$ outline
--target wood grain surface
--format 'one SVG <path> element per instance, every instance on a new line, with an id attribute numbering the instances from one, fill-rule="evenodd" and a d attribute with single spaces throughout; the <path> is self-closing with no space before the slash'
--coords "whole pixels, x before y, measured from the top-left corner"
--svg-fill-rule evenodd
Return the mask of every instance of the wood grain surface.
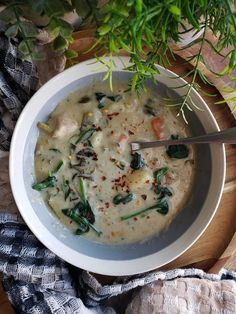
<path id="1" fill-rule="evenodd" d="M 196 267 L 211 272 L 218 272 L 223 266 L 236 271 L 236 257 L 235 253 L 236 249 L 236 181 L 236 145 L 226 145 L 227 169 L 226 178 L 223 196 L 216 214 L 212 221 L 207 229 L 195 244 L 181 256 L 161 269 L 168 269 L 180 267 Z M 8 154 L 4 153 L 0 153 L 0 209 L 9 212 L 18 212 L 10 190 L 8 170 Z M 235 118 L 227 105 L 214 105 L 215 102 L 222 99 L 218 91 L 213 86 L 205 86 L 208 92 L 218 95 L 215 97 L 211 97 L 202 95 L 213 113 L 217 121 L 222 129 L 231 127 L 236 125 Z M 93 30 L 89 31 L 83 31 L 83 34 L 76 34 L 77 38 L 72 47 L 79 51 L 79 60 L 85 60 L 93 56 L 93 52 L 87 54 L 81 53 L 89 47 L 93 41 Z M 0 287 L 0 314 L 9 314 L 14 313 L 1 286 Z M 192 66 L 183 62 L 183 59 L 177 56 L 176 61 L 170 69 L 180 75 L 188 70 Z M 108 277 L 98 276 L 104 282 L 108 282 L 113 279 Z M 216 85 L 220 88 L 219 81 Z"/>
<path id="2" fill-rule="evenodd" d="M 233 254 L 236 249 L 236 240 L 234 236 L 236 229 L 236 149 L 236 145 L 225 145 L 227 165 L 226 177 L 223 196 L 215 216 L 207 229 L 196 243 L 185 253 L 180 257 L 171 263 L 165 266 L 166 269 L 185 266 L 187 265 L 204 269 L 206 271 L 212 270 L 210 271 L 218 272 L 220 269 Z M 216 105 L 215 102 L 220 100 L 221 98 L 218 91 L 212 86 L 203 86 L 208 93 L 217 95 L 216 97 L 202 96 L 208 105 L 215 117 L 221 129 L 229 128 L 236 125 L 235 117 L 232 115 L 231 111 L 227 105 Z M 180 74 L 184 73 L 187 69 L 183 65 L 181 58 L 177 58 L 175 64 L 171 68 L 175 73 Z M 198 83 L 202 85 L 202 84 L 199 80 Z"/>

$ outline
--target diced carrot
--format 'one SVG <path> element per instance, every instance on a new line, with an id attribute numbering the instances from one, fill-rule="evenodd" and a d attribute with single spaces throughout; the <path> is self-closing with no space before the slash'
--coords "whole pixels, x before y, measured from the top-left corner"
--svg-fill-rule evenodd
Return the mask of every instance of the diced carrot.
<path id="1" fill-rule="evenodd" d="M 151 122 L 152 128 L 154 132 L 157 139 L 160 140 L 163 136 L 164 122 L 163 118 L 159 117 L 154 117 L 156 118 L 153 118 Z"/>

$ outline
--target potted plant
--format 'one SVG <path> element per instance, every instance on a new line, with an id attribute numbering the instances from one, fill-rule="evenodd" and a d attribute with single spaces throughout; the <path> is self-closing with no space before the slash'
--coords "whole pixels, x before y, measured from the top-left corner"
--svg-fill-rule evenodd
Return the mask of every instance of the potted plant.
<path id="1" fill-rule="evenodd" d="M 5 34 L 10 38 L 14 38 L 18 35 L 21 39 L 19 49 L 25 57 L 31 57 L 35 59 L 41 59 L 45 56 L 33 48 L 40 31 L 47 31 L 53 43 L 54 51 L 63 52 L 68 59 L 77 57 L 77 53 L 69 48 L 73 40 L 74 26 L 65 19 L 66 14 L 76 12 L 82 19 L 82 26 L 85 30 L 90 24 L 96 28 L 95 41 L 92 48 L 97 59 L 108 70 L 104 78 L 112 78 L 113 55 L 123 51 L 129 54 L 130 60 L 133 65 L 129 68 L 134 74 L 130 82 L 132 89 L 141 92 L 144 87 L 143 82 L 148 77 L 154 78 L 157 71 L 155 63 L 165 66 L 170 62 L 171 57 L 174 53 L 174 44 L 187 39 L 187 44 L 181 49 L 188 49 L 197 44 L 197 48 L 192 50 L 192 54 L 186 59 L 195 66 L 185 75 L 190 78 L 187 90 L 182 102 L 178 104 L 180 114 L 184 115 L 185 110 L 195 105 L 191 103 L 190 92 L 193 87 L 199 89 L 196 79 L 198 75 L 204 83 L 210 83 L 208 79 L 201 71 L 200 64 L 204 64 L 210 72 L 219 77 L 227 75 L 234 81 L 233 71 L 236 67 L 236 18 L 234 0 L 201 0 L 197 1 L 183 0 L 166 0 L 162 1 L 156 0 L 151 1 L 147 0 L 110 0 L 97 3 L 97 0 L 39 0 L 35 1 L 31 0 L 18 0 L 14 1 L 5 1 L 6 8 L 0 13 L 0 19 L 7 23 Z M 204 49 L 207 45 L 214 55 L 216 54 L 227 60 L 226 65 L 217 74 L 204 58 Z M 99 56 L 102 50 L 109 58 L 109 62 L 105 63 Z M 235 89 L 231 87 L 226 91 L 233 94 L 230 100 L 236 100 L 234 93 Z M 210 31 L 215 37 L 215 44 L 210 40 L 207 35 Z M 43 18 L 43 23 L 36 23 L 38 17 Z M 29 18 L 29 11 L 34 14 L 34 19 Z M 228 53 L 224 54 L 224 48 L 228 48 Z"/>

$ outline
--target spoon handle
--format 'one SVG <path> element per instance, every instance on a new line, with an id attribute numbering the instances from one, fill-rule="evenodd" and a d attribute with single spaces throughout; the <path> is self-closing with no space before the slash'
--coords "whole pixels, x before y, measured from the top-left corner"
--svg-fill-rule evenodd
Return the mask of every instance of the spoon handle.
<path id="1" fill-rule="evenodd" d="M 215 143 L 221 143 L 236 144 L 236 127 L 231 128 L 221 131 L 215 132 L 199 136 L 187 138 L 182 138 L 175 140 L 168 140 L 149 142 L 141 142 L 139 141 L 131 143 L 131 148 L 133 151 L 141 149 L 164 146 L 182 144 L 194 144 Z"/>

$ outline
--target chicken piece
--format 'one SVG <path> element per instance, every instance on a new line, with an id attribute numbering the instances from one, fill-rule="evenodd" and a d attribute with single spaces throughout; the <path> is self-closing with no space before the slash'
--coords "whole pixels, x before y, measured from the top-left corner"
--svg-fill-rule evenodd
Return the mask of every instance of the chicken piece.
<path id="1" fill-rule="evenodd" d="M 52 137 L 57 138 L 63 138 L 71 136 L 78 128 L 78 124 L 77 121 L 72 118 L 66 113 L 61 113 L 53 117 L 53 121 L 52 121 L 55 127 L 54 126 L 54 131 L 52 135 Z"/>

